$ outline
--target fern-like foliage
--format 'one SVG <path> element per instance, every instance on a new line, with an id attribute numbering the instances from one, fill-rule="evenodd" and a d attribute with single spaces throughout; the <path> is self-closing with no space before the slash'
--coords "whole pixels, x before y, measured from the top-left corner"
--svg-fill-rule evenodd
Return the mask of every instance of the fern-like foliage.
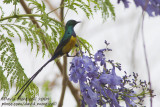
<path id="1" fill-rule="evenodd" d="M 18 5 L 16 4 L 20 1 L 18 0 L 3 0 L 3 3 L 9 4 L 12 3 L 15 5 Z"/>
<path id="2" fill-rule="evenodd" d="M 47 17 L 49 16 L 44 16 L 44 14 L 41 15 L 37 15 L 39 16 L 37 17 L 42 19 L 38 20 L 40 19 L 37 19 L 37 21 L 41 27 L 42 28 L 38 28 L 37 25 L 33 24 L 30 20 L 31 19 L 24 18 L 20 18 L 24 15 L 16 15 L 20 17 L 19 18 L 15 20 L 13 20 L 14 17 L 10 19 L 10 22 L 6 24 L 0 24 L 0 33 L 3 34 L 4 32 L 5 31 L 9 37 L 14 37 L 15 35 L 19 37 L 20 40 L 20 42 L 23 37 L 25 42 L 26 40 L 27 45 L 31 44 L 31 50 L 33 49 L 33 45 L 36 45 L 37 49 L 37 55 L 40 49 L 42 49 L 43 56 L 45 55 L 45 51 L 48 50 L 49 52 L 49 53 L 53 54 L 54 50 L 58 44 L 59 40 L 59 39 L 56 38 L 64 32 L 64 31 L 63 27 L 60 22 L 59 22 L 54 19 Z"/>
<path id="3" fill-rule="evenodd" d="M 79 49 L 83 49 L 84 51 L 89 53 L 90 57 L 92 55 L 90 51 L 92 49 L 93 49 L 92 45 L 86 40 L 81 37 L 77 36 L 79 44 L 78 42 L 77 45 L 81 47 L 77 48 L 74 48 L 72 49 L 72 53 L 76 51 L 74 50 L 78 49 L 76 50 L 79 51 Z"/>
<path id="4" fill-rule="evenodd" d="M 22 40 L 26 42 L 27 45 L 30 45 L 31 49 L 32 50 L 36 45 L 37 51 L 37 55 L 41 48 L 44 57 L 46 50 L 50 51 L 48 52 L 52 54 L 53 54 L 54 50 L 57 46 L 59 41 L 58 36 L 62 35 L 64 31 L 64 29 L 61 23 L 54 19 L 49 17 L 47 13 L 45 11 L 45 6 L 43 2 L 41 4 L 36 1 L 32 0 L 27 0 L 29 5 L 28 6 L 34 5 L 33 11 L 36 13 L 30 14 L 21 14 L 16 9 L 16 15 L 14 14 L 14 10 L 11 14 L 11 16 L 5 17 L 4 18 L 5 15 L 1 7 L 0 8 L 1 13 L 2 13 L 0 17 L 0 54 L 1 61 L 0 68 L 1 66 L 0 73 L 0 91 L 4 91 L 4 96 L 8 96 L 9 94 L 9 83 L 12 88 L 13 83 L 16 83 L 16 90 L 19 90 L 25 83 L 28 79 L 24 72 L 24 70 L 21 65 L 16 54 L 14 46 L 11 39 L 17 37 L 18 37 L 21 43 Z M 36 97 L 34 96 L 38 94 L 38 88 L 35 84 L 31 83 L 27 89 L 24 94 L 26 98 L 31 98 Z M 29 17 L 33 15 L 37 17 L 35 20 L 37 21 L 40 27 L 34 23 L 33 24 Z M 7 78 L 10 78 L 10 82 L 7 81 Z M 8 2 L 9 4 L 9 1 L 5 1 Z M 35 14 L 38 13 L 40 14 Z"/>
<path id="5" fill-rule="evenodd" d="M 7 37 L 3 36 L 5 35 L 0 35 L 0 57 L 1 61 L 0 72 L 1 76 L 0 74 L 0 81 L 1 85 L 0 90 L 3 90 L 4 92 L 3 96 L 8 96 L 9 92 L 9 84 L 8 86 L 9 82 L 8 84 L 7 79 L 10 75 L 10 82 L 11 88 L 13 83 L 16 83 L 16 88 L 17 90 L 21 88 L 28 79 L 24 72 L 24 70 L 19 62 L 15 51 L 15 47 L 13 43 L 12 44 L 12 40 Z M 35 84 L 31 83 L 31 84 L 27 90 L 25 92 L 28 97 L 28 98 L 33 97 L 37 94 L 38 94 L 38 88 Z"/>
<path id="6" fill-rule="evenodd" d="M 104 20 L 106 20 L 107 17 L 109 17 L 109 13 L 111 13 L 111 15 L 113 18 L 114 19 L 115 19 L 115 15 L 114 8 L 110 1 L 108 0 L 95 0 L 98 4 L 98 5 L 94 7 L 96 11 L 98 9 L 99 11 L 99 8 L 102 12 L 101 13 Z"/>
<path id="7" fill-rule="evenodd" d="M 6 77 L 5 77 L 3 68 L 2 67 L 1 65 L 0 68 L 0 91 L 3 91 L 3 97 L 8 96 L 10 91 L 9 88 L 9 84 Z"/>
<path id="8" fill-rule="evenodd" d="M 102 15 L 102 17 L 104 20 L 104 22 L 107 18 L 108 17 L 111 15 L 113 18 L 113 19 L 115 18 L 115 14 L 113 5 L 111 4 L 110 0 L 88 0 L 85 2 L 82 0 L 64 0 L 65 2 L 64 8 L 65 7 L 66 7 L 74 11 L 78 14 L 77 7 L 83 10 L 88 18 L 90 18 L 90 16 L 93 16 L 93 10 L 96 12 L 100 10 Z M 95 8 L 92 8 L 93 7 Z"/>
<path id="9" fill-rule="evenodd" d="M 4 90 L 4 96 L 8 96 L 9 92 L 9 88 L 8 84 L 10 84 L 11 88 L 13 83 L 16 83 L 16 89 L 19 90 L 25 83 L 28 79 L 24 72 L 24 70 L 21 65 L 16 54 L 14 46 L 11 39 L 15 37 L 18 37 L 21 43 L 22 40 L 26 42 L 26 44 L 31 46 L 31 51 L 36 45 L 37 51 L 37 55 L 41 48 L 44 57 L 46 50 L 50 51 L 48 52 L 52 54 L 53 54 L 54 50 L 57 46 L 59 41 L 58 36 L 58 35 L 62 35 L 64 29 L 60 22 L 56 21 L 56 20 L 49 17 L 48 18 L 48 14 L 45 11 L 45 6 L 43 2 L 41 4 L 33 0 L 26 0 L 29 2 L 29 6 L 34 5 L 35 6 L 33 11 L 40 12 L 43 14 L 29 14 L 20 14 L 17 10 L 16 15 L 12 14 L 15 12 L 12 12 L 11 16 L 5 17 L 4 18 L 4 13 L 1 7 L 0 6 L 0 11 L 1 9 L 2 13 L 0 21 L 0 53 L 1 63 L 3 64 L 0 64 L 1 68 L 0 70 L 2 75 L 0 75 L 0 91 Z M 34 96 L 38 94 L 38 88 L 35 84 L 31 83 L 25 92 L 26 99 L 27 98 L 31 98 L 36 97 Z M 29 17 L 33 15 L 37 16 L 37 19 L 35 19 L 38 23 L 40 27 L 34 23 L 33 24 Z M 10 82 L 7 82 L 7 78 L 9 78 L 10 76 Z M 5 73 L 6 75 L 3 74 Z"/>
<path id="10" fill-rule="evenodd" d="M 65 2 L 63 3 L 65 3 L 64 7 L 66 7 L 74 11 L 78 14 L 77 7 L 83 10 L 88 18 L 93 15 L 93 13 L 90 7 L 89 2 L 88 0 L 88 4 L 86 3 L 82 0 L 64 0 Z"/>

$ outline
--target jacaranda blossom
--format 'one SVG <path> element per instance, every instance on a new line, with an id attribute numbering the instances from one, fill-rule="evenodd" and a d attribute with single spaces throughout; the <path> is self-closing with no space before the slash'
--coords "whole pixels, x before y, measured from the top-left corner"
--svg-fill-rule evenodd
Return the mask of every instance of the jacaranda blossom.
<path id="1" fill-rule="evenodd" d="M 114 63 L 114 60 L 106 60 L 105 53 L 106 51 L 110 51 L 111 49 L 106 48 L 108 49 L 101 49 L 97 51 L 93 57 L 87 56 L 83 54 L 83 56 L 78 56 L 74 57 L 71 63 L 70 71 L 70 75 L 69 79 L 75 83 L 79 83 L 80 87 L 81 95 L 82 95 L 81 104 L 82 107 L 85 107 L 85 105 L 88 105 L 88 107 L 97 107 L 97 105 L 102 105 L 100 106 L 106 107 L 106 104 L 108 104 L 112 107 L 121 107 L 120 101 L 124 101 L 125 102 L 127 107 L 130 106 L 134 106 L 136 105 L 136 101 L 139 97 L 140 99 L 139 103 L 141 102 L 144 97 L 145 96 L 137 97 L 137 99 L 134 95 L 136 92 L 132 89 L 136 87 L 137 87 L 137 76 L 134 72 L 132 82 L 127 78 L 131 77 L 127 75 L 125 71 L 125 75 L 121 77 L 116 74 L 116 70 L 122 71 L 121 70 L 121 64 L 117 63 Z M 146 87 L 143 82 L 140 82 L 142 87 Z M 105 43 L 107 46 L 110 44 L 105 41 Z M 126 83 L 130 88 L 125 87 Z M 109 64 L 112 67 L 108 67 Z"/>
<path id="2" fill-rule="evenodd" d="M 160 0 L 134 0 L 134 2 L 137 7 L 141 7 L 142 9 L 143 10 L 147 12 L 150 17 L 151 15 L 151 17 L 160 15 Z M 127 8 L 129 7 L 129 1 L 127 0 L 118 0 L 118 3 L 123 2 L 123 3 L 126 9 Z"/>

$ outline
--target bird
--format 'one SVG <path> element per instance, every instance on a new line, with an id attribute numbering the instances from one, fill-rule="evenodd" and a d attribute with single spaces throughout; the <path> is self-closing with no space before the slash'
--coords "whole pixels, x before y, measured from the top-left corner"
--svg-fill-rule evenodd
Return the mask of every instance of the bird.
<path id="1" fill-rule="evenodd" d="M 79 23 L 80 23 L 80 21 L 71 20 L 67 21 L 65 28 L 65 32 L 61 40 L 60 41 L 60 42 L 55 50 L 53 55 L 40 69 L 26 82 L 20 89 L 16 94 L 17 96 L 19 92 L 20 94 L 21 89 L 22 90 L 21 94 L 18 96 L 18 100 L 30 84 L 35 78 L 42 70 L 46 65 L 57 58 L 58 58 L 64 55 L 65 53 L 69 58 L 69 55 L 68 54 L 73 47 L 76 46 L 76 40 L 77 42 L 76 34 L 74 30 L 74 26 Z"/>

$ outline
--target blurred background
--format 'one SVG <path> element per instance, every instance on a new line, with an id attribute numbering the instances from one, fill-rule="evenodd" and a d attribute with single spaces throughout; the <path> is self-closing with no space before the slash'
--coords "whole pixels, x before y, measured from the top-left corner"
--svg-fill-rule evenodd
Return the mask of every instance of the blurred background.
<path id="1" fill-rule="evenodd" d="M 141 7 L 137 8 L 131 0 L 129 8 L 124 8 L 123 3 L 117 4 L 117 0 L 111 0 L 111 1 L 115 8 L 116 17 L 114 21 L 110 16 L 104 23 L 100 13 L 101 12 L 94 13 L 94 17 L 89 19 L 86 16 L 82 11 L 78 11 L 80 14 L 73 13 L 73 11 L 69 10 L 67 15 L 65 19 L 65 23 L 66 22 L 71 19 L 83 22 L 80 24 L 76 25 L 75 30 L 76 34 L 81 37 L 87 40 L 93 47 L 92 53 L 94 53 L 99 49 L 107 48 L 103 41 L 107 40 L 110 43 L 109 48 L 111 48 L 113 52 L 106 53 L 106 58 L 111 59 L 122 64 L 122 70 L 127 72 L 128 74 L 132 74 L 133 71 L 139 74 L 139 78 L 143 80 L 148 80 L 148 78 L 145 60 L 142 41 L 142 29 L 140 28 L 138 29 L 139 24 L 141 24 L 142 11 Z M 160 76 L 160 36 L 160 17 L 149 17 L 148 14 L 145 14 L 144 25 L 144 33 L 146 45 L 147 54 L 151 73 L 151 77 L 152 87 L 156 96 L 153 99 L 153 107 L 158 107 L 160 104 L 160 84 L 159 80 Z M 14 38 L 13 41 L 15 45 L 18 58 L 27 76 L 30 77 L 51 57 L 49 53 L 42 58 L 41 50 L 36 57 L 36 47 L 31 52 L 31 47 L 26 45 L 25 41 L 19 42 L 19 38 Z M 46 66 L 43 70 L 36 78 L 34 82 L 40 89 L 39 95 L 44 97 L 44 93 L 42 89 L 42 85 L 47 81 L 49 81 L 50 87 L 51 92 L 50 93 L 52 100 L 58 103 L 60 98 L 62 85 L 62 77 L 60 72 L 55 63 L 56 62 L 52 62 Z M 70 91 L 68 88 L 68 86 L 65 94 L 63 107 L 76 107 L 76 102 Z M 58 0 L 43 0 L 46 5 L 47 10 L 50 11 L 58 7 L 61 1 Z M 13 11 L 14 7 L 13 5 L 2 5 L 8 15 Z M 58 20 L 59 20 L 59 10 L 55 11 L 57 12 L 50 14 Z M 15 85 L 10 92 L 9 96 L 13 96 L 16 92 Z M 20 13 L 25 13 L 25 12 L 19 3 L 18 8 L 20 9 Z M 149 98 L 146 98 L 145 102 L 144 102 L 147 107 L 149 107 Z M 69 68 L 72 58 L 68 58 L 68 75 L 69 73 Z M 77 87 L 79 85 L 73 84 Z M 2 1 L 0 1 L 0 4 L 2 4 Z M 65 8 L 65 12 L 67 11 Z"/>

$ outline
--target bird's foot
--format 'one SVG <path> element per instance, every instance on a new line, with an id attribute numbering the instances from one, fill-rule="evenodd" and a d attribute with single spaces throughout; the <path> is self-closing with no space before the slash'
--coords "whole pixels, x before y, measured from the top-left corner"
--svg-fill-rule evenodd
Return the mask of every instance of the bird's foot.
<path id="1" fill-rule="evenodd" d="M 76 55 L 72 56 L 71 56 L 67 53 L 67 57 L 73 57 L 77 56 L 77 52 Z"/>
<path id="2" fill-rule="evenodd" d="M 78 47 L 77 43 L 76 45 L 75 43 L 75 47 Z"/>

